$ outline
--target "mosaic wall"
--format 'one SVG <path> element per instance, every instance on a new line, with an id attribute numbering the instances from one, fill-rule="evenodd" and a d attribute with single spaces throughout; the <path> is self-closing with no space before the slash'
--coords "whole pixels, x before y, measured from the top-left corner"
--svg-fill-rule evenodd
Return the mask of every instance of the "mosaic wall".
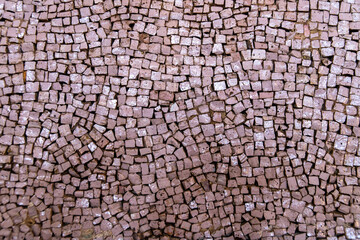
<path id="1" fill-rule="evenodd" d="M 204 240 L 215 239 L 282 239 L 287 240 L 320 239 L 335 240 L 360 239 L 360 124 L 360 53 L 359 48 L 360 0 L 163 0 L 0 0 L 0 239 L 128 240 L 147 239 L 153 240 L 188 239 Z"/>

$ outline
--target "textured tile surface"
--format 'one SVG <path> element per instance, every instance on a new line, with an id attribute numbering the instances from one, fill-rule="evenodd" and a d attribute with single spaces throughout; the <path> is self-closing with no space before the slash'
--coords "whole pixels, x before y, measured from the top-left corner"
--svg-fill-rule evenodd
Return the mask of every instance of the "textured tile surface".
<path id="1" fill-rule="evenodd" d="M 331 240 L 360 239 L 360 153 L 359 138 L 360 74 L 359 59 L 360 0 L 331 1 L 311 0 L 163 0 L 0 0 L 0 239 L 199 239 L 326 239 Z"/>

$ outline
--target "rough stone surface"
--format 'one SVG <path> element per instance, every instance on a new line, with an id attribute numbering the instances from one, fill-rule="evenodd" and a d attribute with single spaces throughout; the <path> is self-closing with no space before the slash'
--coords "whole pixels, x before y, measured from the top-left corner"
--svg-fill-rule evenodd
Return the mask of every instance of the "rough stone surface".
<path id="1" fill-rule="evenodd" d="M 234 239 L 326 239 L 331 240 L 360 239 L 360 111 L 360 50 L 359 46 L 360 0 L 52 0 L 0 0 L 0 239 L 60 239 L 69 240 L 102 239 L 107 240 Z"/>

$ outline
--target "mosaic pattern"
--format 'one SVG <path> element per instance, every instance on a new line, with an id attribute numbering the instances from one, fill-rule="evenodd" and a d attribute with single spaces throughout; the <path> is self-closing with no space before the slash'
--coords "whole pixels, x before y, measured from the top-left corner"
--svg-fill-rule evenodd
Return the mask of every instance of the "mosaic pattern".
<path id="1" fill-rule="evenodd" d="M 360 151 L 359 138 L 360 74 L 359 59 L 360 0 L 163 0 L 0 0 L 0 239 L 62 239 L 66 240 L 105 239 L 109 240 L 232 239 L 326 239 L 331 240 L 360 239 Z"/>

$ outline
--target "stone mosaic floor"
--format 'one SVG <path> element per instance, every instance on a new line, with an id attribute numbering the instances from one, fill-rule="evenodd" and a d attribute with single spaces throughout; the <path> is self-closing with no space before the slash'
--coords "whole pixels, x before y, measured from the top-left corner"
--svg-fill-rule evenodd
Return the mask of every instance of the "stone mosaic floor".
<path id="1" fill-rule="evenodd" d="M 359 140 L 360 72 L 359 59 L 360 0 L 163 0 L 0 0 L 0 239 L 62 239 L 66 240 L 105 239 L 109 240 L 156 239 L 270 239 L 324 239 L 331 240 L 360 239 L 360 149 Z"/>

